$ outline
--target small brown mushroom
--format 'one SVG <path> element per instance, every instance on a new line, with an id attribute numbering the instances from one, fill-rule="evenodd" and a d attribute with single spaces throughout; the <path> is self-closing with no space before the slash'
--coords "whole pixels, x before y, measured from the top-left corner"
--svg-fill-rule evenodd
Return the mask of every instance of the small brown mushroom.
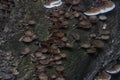
<path id="1" fill-rule="evenodd" d="M 61 77 L 59 77 L 54 80 L 65 80 L 65 78 Z"/>
<path id="2" fill-rule="evenodd" d="M 52 79 L 53 79 L 57 78 L 57 74 L 53 73 L 50 75 Z"/>
<path id="3" fill-rule="evenodd" d="M 98 21 L 97 16 L 90 16 L 89 19 L 91 23 L 96 23 Z"/>
<path id="4" fill-rule="evenodd" d="M 64 53 L 60 53 L 60 55 L 62 58 L 66 58 L 66 54 L 63 52 Z"/>
<path id="5" fill-rule="evenodd" d="M 34 35 L 34 33 L 30 30 L 26 30 L 24 34 L 26 35 L 24 36 L 30 36 L 30 37 Z"/>
<path id="6" fill-rule="evenodd" d="M 40 57 L 43 55 L 41 52 L 36 52 L 34 53 L 35 57 L 39 58 Z"/>
<path id="7" fill-rule="evenodd" d="M 56 61 L 55 63 L 58 65 L 62 64 L 62 61 L 60 60 Z"/>
<path id="8" fill-rule="evenodd" d="M 94 33 L 92 33 L 88 35 L 92 38 L 95 38 L 96 36 L 96 34 Z"/>
<path id="9" fill-rule="evenodd" d="M 67 18 L 70 18 L 71 16 L 72 15 L 68 12 L 67 12 L 63 15 Z"/>
<path id="10" fill-rule="evenodd" d="M 73 14 L 75 18 L 77 18 L 81 15 L 80 14 L 79 12 L 74 12 L 74 14 Z"/>
<path id="11" fill-rule="evenodd" d="M 29 20 L 28 23 L 30 25 L 35 25 L 37 23 L 33 20 Z"/>
<path id="12" fill-rule="evenodd" d="M 22 41 L 28 43 L 33 41 L 31 37 L 25 36 L 23 36 L 22 39 Z"/>
<path id="13" fill-rule="evenodd" d="M 80 28 L 88 29 L 91 28 L 91 23 L 89 21 L 83 20 L 79 22 L 78 25 Z"/>
<path id="14" fill-rule="evenodd" d="M 67 48 L 73 48 L 73 45 L 72 44 L 67 42 L 65 45 Z"/>
<path id="15" fill-rule="evenodd" d="M 23 52 L 20 54 L 24 54 L 24 55 L 29 53 L 30 51 L 31 50 L 27 47 L 25 47 Z"/>
<path id="16" fill-rule="evenodd" d="M 73 0 L 72 3 L 74 5 L 76 5 L 80 3 L 80 0 Z"/>
<path id="17" fill-rule="evenodd" d="M 56 71 L 60 72 L 64 71 L 64 67 L 62 66 L 57 66 L 56 69 Z"/>
<path id="18" fill-rule="evenodd" d="M 110 34 L 110 31 L 105 29 L 100 29 L 99 32 L 101 35 L 105 35 Z"/>
<path id="19" fill-rule="evenodd" d="M 88 49 L 87 48 L 87 53 L 90 54 L 96 53 L 96 48 L 92 47 Z"/>
<path id="20" fill-rule="evenodd" d="M 93 40 L 92 43 L 93 46 L 97 48 L 103 48 L 105 44 L 104 43 L 102 40 Z"/>
<path id="21" fill-rule="evenodd" d="M 69 39 L 66 37 L 62 37 L 61 40 L 65 42 Z"/>
<path id="22" fill-rule="evenodd" d="M 52 15 L 55 17 L 60 17 L 59 13 L 57 12 L 52 12 Z"/>
<path id="23" fill-rule="evenodd" d="M 44 65 L 50 64 L 48 63 L 50 62 L 49 59 L 43 59 L 45 60 L 40 60 L 40 63 Z"/>
<path id="24" fill-rule="evenodd" d="M 47 74 L 43 73 L 40 73 L 39 78 L 41 80 L 48 80 L 48 78 Z"/>
<path id="25" fill-rule="evenodd" d="M 86 41 L 87 42 L 83 42 L 79 45 L 83 48 L 89 48 L 91 46 L 90 42 Z"/>
<path id="26" fill-rule="evenodd" d="M 38 65 L 36 66 L 37 72 L 45 72 L 45 66 L 41 65 Z"/>
<path id="27" fill-rule="evenodd" d="M 61 56 L 59 55 L 55 55 L 54 58 L 54 60 L 60 60 L 61 58 Z"/>

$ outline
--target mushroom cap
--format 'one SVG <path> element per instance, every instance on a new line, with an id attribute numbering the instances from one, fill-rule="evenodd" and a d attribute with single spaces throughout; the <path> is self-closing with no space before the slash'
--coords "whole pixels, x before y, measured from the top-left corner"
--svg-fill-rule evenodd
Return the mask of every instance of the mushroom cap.
<path id="1" fill-rule="evenodd" d="M 52 79 L 53 79 L 57 78 L 57 74 L 53 73 L 50 75 Z"/>
<path id="2" fill-rule="evenodd" d="M 65 80 L 65 78 L 61 77 L 59 77 L 54 80 Z"/>
<path id="3" fill-rule="evenodd" d="M 39 58 L 40 57 L 43 55 L 41 52 L 36 52 L 34 53 L 35 57 Z"/>
<path id="4" fill-rule="evenodd" d="M 115 74 L 119 72 L 120 72 L 120 64 L 117 64 L 111 68 L 107 70 L 106 71 L 106 72 L 111 74 Z"/>
<path id="5" fill-rule="evenodd" d="M 110 39 L 110 36 L 108 35 L 102 35 L 101 38 L 102 40 L 106 40 Z"/>
<path id="6" fill-rule="evenodd" d="M 47 74 L 43 73 L 40 73 L 39 78 L 41 80 L 48 80 L 48 78 Z"/>
<path id="7" fill-rule="evenodd" d="M 29 25 L 33 25 L 37 23 L 33 20 L 29 20 L 28 23 Z"/>
<path id="8" fill-rule="evenodd" d="M 56 69 L 56 71 L 60 72 L 64 71 L 65 68 L 62 66 L 57 66 Z"/>
<path id="9" fill-rule="evenodd" d="M 101 40 L 93 40 L 92 43 L 93 46 L 97 48 L 103 48 L 104 46 L 104 42 Z"/>
<path id="10" fill-rule="evenodd" d="M 65 37 L 63 37 L 60 39 L 65 42 L 69 39 L 68 38 L 64 36 Z"/>
<path id="11" fill-rule="evenodd" d="M 50 8 L 57 7 L 62 5 L 62 1 L 60 0 L 53 0 L 44 5 L 45 8 Z"/>
<path id="12" fill-rule="evenodd" d="M 105 35 L 110 34 L 110 31 L 106 29 L 100 29 L 99 32 L 101 35 Z"/>
<path id="13" fill-rule="evenodd" d="M 23 55 L 24 53 L 24 55 L 29 53 L 30 51 L 31 50 L 27 47 L 25 47 L 22 53 Z"/>
<path id="14" fill-rule="evenodd" d="M 24 36 L 30 36 L 30 37 L 34 35 L 34 33 L 30 30 L 26 30 L 24 34 L 26 35 Z"/>
<path id="15" fill-rule="evenodd" d="M 32 38 L 27 36 L 23 36 L 22 41 L 28 43 L 33 41 L 33 39 Z"/>
<path id="16" fill-rule="evenodd" d="M 76 5 L 80 3 L 80 0 L 73 0 L 72 3 L 74 5 Z"/>
<path id="17" fill-rule="evenodd" d="M 88 54 L 91 54 L 96 52 L 96 48 L 92 47 L 93 48 L 88 48 L 87 51 Z"/>
<path id="18" fill-rule="evenodd" d="M 91 46 L 90 42 L 89 42 L 85 41 L 87 42 L 83 42 L 79 45 L 83 48 L 89 48 Z"/>
<path id="19" fill-rule="evenodd" d="M 43 59 L 45 60 L 40 60 L 40 63 L 44 65 L 46 65 L 50 63 L 50 60 L 48 59 Z"/>
<path id="20" fill-rule="evenodd" d="M 91 28 L 91 23 L 90 22 L 86 20 L 83 20 L 79 22 L 78 25 L 78 26 L 82 28 L 87 29 Z"/>
<path id="21" fill-rule="evenodd" d="M 59 55 L 55 55 L 54 58 L 54 60 L 60 60 L 61 58 L 61 56 Z"/>
<path id="22" fill-rule="evenodd" d="M 96 7 L 90 8 L 89 10 L 84 13 L 84 14 L 89 16 L 96 15 L 103 13 L 109 12 L 110 11 L 114 9 L 115 8 L 115 4 L 111 1 L 101 1 L 105 3 L 104 5 Z"/>
<path id="23" fill-rule="evenodd" d="M 98 76 L 94 79 L 97 80 L 110 80 L 111 79 L 111 75 L 105 72 L 102 72 L 101 75 Z"/>
<path id="24" fill-rule="evenodd" d="M 56 61 L 55 63 L 58 65 L 62 64 L 62 61 L 60 60 Z"/>
<path id="25" fill-rule="evenodd" d="M 99 19 L 103 21 L 106 20 L 107 20 L 107 16 L 103 15 L 101 15 L 100 14 Z"/>
<path id="26" fill-rule="evenodd" d="M 62 58 L 66 58 L 67 55 L 64 53 L 60 53 L 60 55 Z"/>

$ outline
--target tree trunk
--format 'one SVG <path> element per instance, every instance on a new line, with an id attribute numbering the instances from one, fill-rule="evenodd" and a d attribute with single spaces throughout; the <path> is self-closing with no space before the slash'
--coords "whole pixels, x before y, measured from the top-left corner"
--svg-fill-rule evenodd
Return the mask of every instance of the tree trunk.
<path id="1" fill-rule="evenodd" d="M 14 0 L 12 3 L 12 0 L 11 1 L 9 5 L 10 7 L 5 10 L 0 9 L 0 76 L 1 80 L 7 79 L 12 80 L 37 80 L 36 72 L 35 71 L 35 67 L 36 63 L 34 63 L 29 59 L 31 59 L 30 54 L 24 56 L 20 54 L 26 46 L 27 45 L 30 49 L 30 53 L 34 53 L 38 48 L 40 46 L 36 46 L 36 41 L 33 41 L 33 42 L 29 44 L 25 44 L 19 41 L 24 32 L 24 29 L 28 27 L 36 33 L 38 37 L 38 41 L 44 41 L 48 39 L 50 35 L 50 33 L 47 29 L 51 26 L 51 22 L 46 18 L 44 17 L 48 15 L 49 10 L 44 8 L 42 2 L 44 0 L 33 1 L 35 0 Z M 90 40 L 86 37 L 88 37 L 89 31 L 80 30 L 78 29 L 73 29 L 75 28 L 71 25 L 75 22 L 75 18 L 69 21 L 70 22 L 69 29 L 66 30 L 67 34 L 68 37 L 70 42 L 73 42 L 74 46 L 72 49 L 64 49 L 64 50 L 67 55 L 67 60 L 64 61 L 65 70 L 66 78 L 68 80 L 93 80 L 98 73 L 110 67 L 119 62 L 120 58 L 119 46 L 120 44 L 120 31 L 119 33 L 120 27 L 119 28 L 120 22 L 120 17 L 119 19 L 120 13 L 120 6 L 119 8 L 120 1 L 118 0 L 114 0 L 116 7 L 113 11 L 106 13 L 106 14 L 108 18 L 106 22 L 111 32 L 111 39 L 107 42 L 106 43 L 105 47 L 94 55 L 88 55 L 84 49 L 79 48 L 81 42 L 85 40 Z M 27 21 L 31 19 L 36 21 L 36 25 L 34 26 L 29 26 L 28 24 L 24 24 L 23 28 L 20 25 L 20 21 L 23 20 L 27 22 Z M 80 40 L 82 41 L 74 42 L 74 40 L 70 36 L 74 33 L 78 33 L 82 39 Z M 10 74 L 9 71 L 11 68 L 12 70 L 12 74 L 14 72 L 13 70 L 15 70 L 19 72 L 19 74 L 18 75 Z M 85 2 L 90 1 L 88 2 L 93 3 L 89 0 L 85 0 L 84 3 L 81 1 L 83 5 L 83 6 L 90 5 L 88 6 L 92 5 L 88 3 Z M 118 77 L 119 78 L 115 80 L 119 80 L 120 78 Z M 3 5 L 2 0 L 0 2 L 1 4 L 2 2 Z M 99 27 L 99 25 L 96 26 Z"/>

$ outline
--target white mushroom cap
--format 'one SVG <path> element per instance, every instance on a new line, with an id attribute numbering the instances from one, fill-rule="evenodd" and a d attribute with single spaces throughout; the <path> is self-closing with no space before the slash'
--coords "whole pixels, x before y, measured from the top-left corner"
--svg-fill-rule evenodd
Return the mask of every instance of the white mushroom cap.
<path id="1" fill-rule="evenodd" d="M 62 1 L 60 0 L 56 1 L 51 2 L 48 6 L 47 4 L 43 6 L 46 8 L 50 8 L 57 7 L 62 5 Z"/>
<path id="2" fill-rule="evenodd" d="M 120 64 L 115 65 L 113 68 L 112 68 L 108 70 L 105 71 L 111 74 L 115 74 L 119 72 L 120 72 Z"/>
<path id="3" fill-rule="evenodd" d="M 111 1 L 107 1 L 107 5 L 102 7 L 98 7 L 97 9 L 97 7 L 93 8 L 91 8 L 91 10 L 94 9 L 93 12 L 90 12 L 88 11 L 83 14 L 90 16 L 96 15 L 108 12 L 114 9 L 115 8 L 115 4 Z"/>

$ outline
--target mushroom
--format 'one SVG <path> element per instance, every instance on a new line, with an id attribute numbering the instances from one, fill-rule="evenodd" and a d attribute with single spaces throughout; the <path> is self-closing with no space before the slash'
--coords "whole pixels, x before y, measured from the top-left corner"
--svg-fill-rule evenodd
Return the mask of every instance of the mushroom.
<path id="1" fill-rule="evenodd" d="M 54 60 L 60 60 L 61 58 L 61 56 L 59 55 L 55 55 L 54 58 Z"/>
<path id="2" fill-rule="evenodd" d="M 97 7 L 93 7 L 89 9 L 89 10 L 84 13 L 84 14 L 89 16 L 96 15 L 108 12 L 114 9 L 115 8 L 115 4 L 111 1 L 107 0 L 108 1 L 102 1 L 102 0 L 98 2 L 96 6 Z"/>
<path id="3" fill-rule="evenodd" d="M 41 52 L 36 52 L 34 53 L 35 57 L 39 58 L 40 57 L 43 55 Z"/>
<path id="4" fill-rule="evenodd" d="M 91 46 L 90 42 L 89 42 L 85 41 L 87 42 L 83 42 L 79 45 L 83 48 L 89 48 Z"/>
<path id="5" fill-rule="evenodd" d="M 104 42 L 101 40 L 93 40 L 91 44 L 95 47 L 98 48 L 103 48 L 104 46 Z"/>
<path id="6" fill-rule="evenodd" d="M 43 6 L 46 8 L 50 8 L 57 7 L 62 5 L 62 0 L 48 0 L 48 2 Z"/>
<path id="7" fill-rule="evenodd" d="M 64 53 L 60 53 L 60 55 L 62 58 L 66 58 L 66 54 L 63 52 Z"/>
<path id="8" fill-rule="evenodd" d="M 56 61 L 55 63 L 58 65 L 62 64 L 62 61 L 60 60 Z"/>
<path id="9" fill-rule="evenodd" d="M 20 54 L 24 54 L 24 55 L 29 53 L 30 51 L 31 50 L 27 47 L 25 47 L 23 52 Z"/>
<path id="10" fill-rule="evenodd" d="M 36 68 L 38 72 L 45 72 L 45 66 L 41 65 L 37 65 Z"/>
<path id="11" fill-rule="evenodd" d="M 37 23 L 33 20 L 29 20 L 28 23 L 30 25 L 35 25 Z"/>
<path id="12" fill-rule="evenodd" d="M 90 16 L 89 19 L 91 23 L 96 23 L 98 21 L 97 16 L 93 15 L 94 16 Z"/>
<path id="13" fill-rule="evenodd" d="M 61 77 L 59 77 L 54 80 L 65 80 L 65 78 Z"/>
<path id="14" fill-rule="evenodd" d="M 48 59 L 43 59 L 45 60 L 40 60 L 40 63 L 44 65 L 46 65 L 50 63 L 50 60 Z"/>
<path id="15" fill-rule="evenodd" d="M 120 64 L 117 64 L 115 65 L 111 68 L 105 71 L 111 74 L 115 74 L 119 72 L 120 72 Z"/>
<path id="16" fill-rule="evenodd" d="M 91 23 L 90 22 L 86 20 L 83 20 L 79 22 L 78 25 L 80 28 L 88 29 L 91 28 Z"/>
<path id="17" fill-rule="evenodd" d="M 60 72 L 64 71 L 64 67 L 62 66 L 57 66 L 56 69 L 56 71 Z"/>
<path id="18" fill-rule="evenodd" d="M 92 38 L 95 38 L 96 36 L 96 34 L 94 33 L 92 33 L 88 35 Z"/>
<path id="19" fill-rule="evenodd" d="M 110 31 L 106 29 L 100 29 L 99 32 L 101 35 L 105 35 L 110 34 Z"/>
<path id="20" fill-rule="evenodd" d="M 110 80 L 111 79 L 111 75 L 105 72 L 102 72 L 100 76 L 99 74 L 95 79 L 96 80 Z"/>
<path id="21" fill-rule="evenodd" d="M 103 21 L 107 19 L 107 16 L 103 15 L 101 15 L 100 14 L 99 19 Z"/>
<path id="22" fill-rule="evenodd" d="M 110 36 L 108 35 L 102 35 L 101 38 L 103 40 L 109 40 L 110 38 Z"/>
<path id="23" fill-rule="evenodd" d="M 40 73 L 39 78 L 41 80 L 48 80 L 48 77 L 46 73 Z"/>
<path id="24" fill-rule="evenodd" d="M 28 36 L 24 36 L 20 38 L 20 42 L 21 41 L 28 43 L 33 41 L 34 40 L 30 37 Z"/>
<path id="25" fill-rule="evenodd" d="M 80 0 L 73 0 L 72 3 L 74 5 L 76 5 L 80 3 Z"/>
<path id="26" fill-rule="evenodd" d="M 30 36 L 30 37 L 34 35 L 34 33 L 30 30 L 26 30 L 24 34 L 26 35 L 24 36 Z"/>
<path id="27" fill-rule="evenodd" d="M 90 48 L 88 48 L 87 51 L 88 54 L 96 53 L 96 48 L 92 47 Z"/>
<path id="28" fill-rule="evenodd" d="M 61 40 L 65 42 L 69 39 L 66 37 L 62 37 Z"/>
<path id="29" fill-rule="evenodd" d="M 49 76 L 53 79 L 57 78 L 57 74 L 53 73 Z"/>

